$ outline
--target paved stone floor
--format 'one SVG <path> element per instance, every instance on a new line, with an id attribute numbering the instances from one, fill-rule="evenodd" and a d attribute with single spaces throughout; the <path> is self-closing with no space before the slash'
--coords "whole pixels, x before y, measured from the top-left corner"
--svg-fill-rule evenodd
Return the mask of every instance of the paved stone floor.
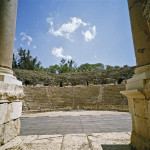
<path id="1" fill-rule="evenodd" d="M 128 113 L 115 112 L 99 111 L 85 111 L 83 112 L 54 112 L 34 114 L 24 114 L 21 119 L 21 131 L 20 135 L 6 145 L 0 147 L 0 150 L 129 150 L 131 149 L 129 145 L 130 141 L 131 123 L 131 119 Z"/>
<path id="2" fill-rule="evenodd" d="M 104 113 L 96 112 L 99 114 L 95 115 L 94 116 L 94 112 L 90 111 L 86 111 L 88 112 L 84 112 L 84 114 L 80 112 L 66 112 L 66 114 L 62 114 L 62 112 L 55 112 L 55 117 L 51 116 L 38 116 L 30 117 L 25 116 L 21 118 L 21 131 L 20 135 L 46 135 L 63 134 L 61 135 L 67 134 L 71 134 L 84 133 L 88 134 L 92 133 L 113 132 L 131 132 L 132 127 L 130 114 L 126 113 L 121 113 L 115 112 L 111 113 L 111 112 Z M 58 115 L 56 117 L 56 114 L 60 114 Z M 45 115 L 47 114 L 46 112 Z"/>

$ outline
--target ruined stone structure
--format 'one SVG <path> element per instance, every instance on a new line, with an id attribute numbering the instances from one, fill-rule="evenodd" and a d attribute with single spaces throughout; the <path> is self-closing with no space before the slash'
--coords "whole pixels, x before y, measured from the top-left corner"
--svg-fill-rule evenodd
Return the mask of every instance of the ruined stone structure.
<path id="1" fill-rule="evenodd" d="M 11 70 L 12 64 L 13 49 L 14 41 L 15 35 L 14 37 L 15 31 L 16 18 L 17 8 L 17 0 L 0 0 L 0 146 L 6 143 L 11 140 L 19 134 L 20 130 L 20 122 L 19 117 L 21 116 L 22 108 L 22 102 L 20 101 L 23 97 L 24 96 L 23 92 L 22 83 L 16 79 L 17 78 L 13 76 L 13 71 Z"/>
<path id="2" fill-rule="evenodd" d="M 150 150 L 150 24 L 150 8 L 149 10 L 150 0 L 128 0 L 132 31 L 136 57 L 137 67 L 135 74 L 132 79 L 129 79 L 127 83 L 126 91 L 122 92 L 124 94 L 128 97 L 129 108 L 132 116 L 133 128 L 131 139 L 132 146 L 139 150 Z M 16 16 L 17 4 L 17 0 L 0 0 L 0 145 L 4 144 L 18 135 L 20 126 L 19 125 L 19 118 L 21 114 L 21 104 L 20 100 L 23 96 L 22 84 L 12 75 L 11 67 L 13 48 L 15 28 Z"/>
<path id="3" fill-rule="evenodd" d="M 135 71 L 135 75 L 130 79 L 127 82 L 126 91 L 121 92 L 128 97 L 129 109 L 132 116 L 132 122 L 133 128 L 131 138 L 131 142 L 132 146 L 139 150 L 149 150 L 150 148 L 150 25 L 150 0 L 128 0 L 128 1 L 131 23 L 135 52 L 136 56 L 137 68 Z"/>
<path id="4" fill-rule="evenodd" d="M 128 108 L 127 101 L 126 97 L 121 94 L 120 93 L 121 90 L 125 90 L 125 85 L 96 85 L 94 86 L 76 86 L 72 87 L 72 86 L 61 87 L 41 86 L 42 87 L 24 86 L 24 88 L 25 98 L 23 104 L 23 112 L 33 112 L 52 111 L 73 110 L 75 109 L 94 110 L 113 110 L 128 111 Z"/>

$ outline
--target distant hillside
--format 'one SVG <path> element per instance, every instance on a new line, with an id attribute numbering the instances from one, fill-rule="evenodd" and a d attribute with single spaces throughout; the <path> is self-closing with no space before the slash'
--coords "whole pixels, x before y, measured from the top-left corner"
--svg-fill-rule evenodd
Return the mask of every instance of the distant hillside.
<path id="1" fill-rule="evenodd" d="M 96 84 L 94 85 L 101 84 L 108 84 L 118 82 L 116 81 L 120 82 L 124 79 L 125 80 L 130 78 L 133 76 L 135 67 L 129 67 L 128 66 L 118 69 L 97 71 L 90 71 L 80 72 L 68 73 L 56 74 L 45 72 L 36 71 L 26 70 L 15 69 L 13 70 L 15 74 L 14 74 L 17 78 L 19 80 L 23 82 L 23 84 L 27 84 L 32 85 L 40 84 L 52 86 L 55 85 L 66 85 L 64 86 L 71 85 L 79 85 Z"/>

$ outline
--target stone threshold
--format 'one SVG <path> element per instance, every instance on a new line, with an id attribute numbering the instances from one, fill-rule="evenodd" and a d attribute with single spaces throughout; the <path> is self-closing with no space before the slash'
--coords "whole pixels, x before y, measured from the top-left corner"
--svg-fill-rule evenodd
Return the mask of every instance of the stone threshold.
<path id="1" fill-rule="evenodd" d="M 130 143 L 130 139 L 131 133 L 129 132 L 114 132 L 110 133 L 103 133 L 83 134 L 76 134 L 56 135 L 39 135 L 21 136 L 17 136 L 16 138 L 9 142 L 5 145 L 1 147 L 0 146 L 0 150 L 47 150 L 131 150 Z"/>

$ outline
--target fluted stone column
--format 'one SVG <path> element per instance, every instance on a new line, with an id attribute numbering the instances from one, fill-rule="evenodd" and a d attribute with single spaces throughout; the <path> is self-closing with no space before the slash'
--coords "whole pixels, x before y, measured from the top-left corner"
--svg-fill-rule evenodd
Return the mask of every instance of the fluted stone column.
<path id="1" fill-rule="evenodd" d="M 19 134 L 20 130 L 20 122 L 19 117 L 21 116 L 22 108 L 22 102 L 20 101 L 23 97 L 24 95 L 23 93 L 22 82 L 18 81 L 13 75 L 13 71 L 11 70 L 12 66 L 13 49 L 14 45 L 15 33 L 16 20 L 17 6 L 17 0 L 0 0 L 0 146 L 5 144 L 9 141 L 11 140 Z"/>
<path id="2" fill-rule="evenodd" d="M 131 145 L 138 150 L 149 150 L 150 148 L 150 37 L 149 22 L 148 17 L 145 17 L 144 12 L 144 8 L 149 8 L 146 13 L 150 15 L 150 0 L 128 0 L 131 23 L 133 39 L 135 51 L 137 66 L 135 70 L 135 74 L 132 78 L 127 81 L 126 90 L 127 91 L 124 91 L 120 92 L 128 97 L 129 111 L 132 117 L 132 126 L 133 126 L 131 138 Z"/>

